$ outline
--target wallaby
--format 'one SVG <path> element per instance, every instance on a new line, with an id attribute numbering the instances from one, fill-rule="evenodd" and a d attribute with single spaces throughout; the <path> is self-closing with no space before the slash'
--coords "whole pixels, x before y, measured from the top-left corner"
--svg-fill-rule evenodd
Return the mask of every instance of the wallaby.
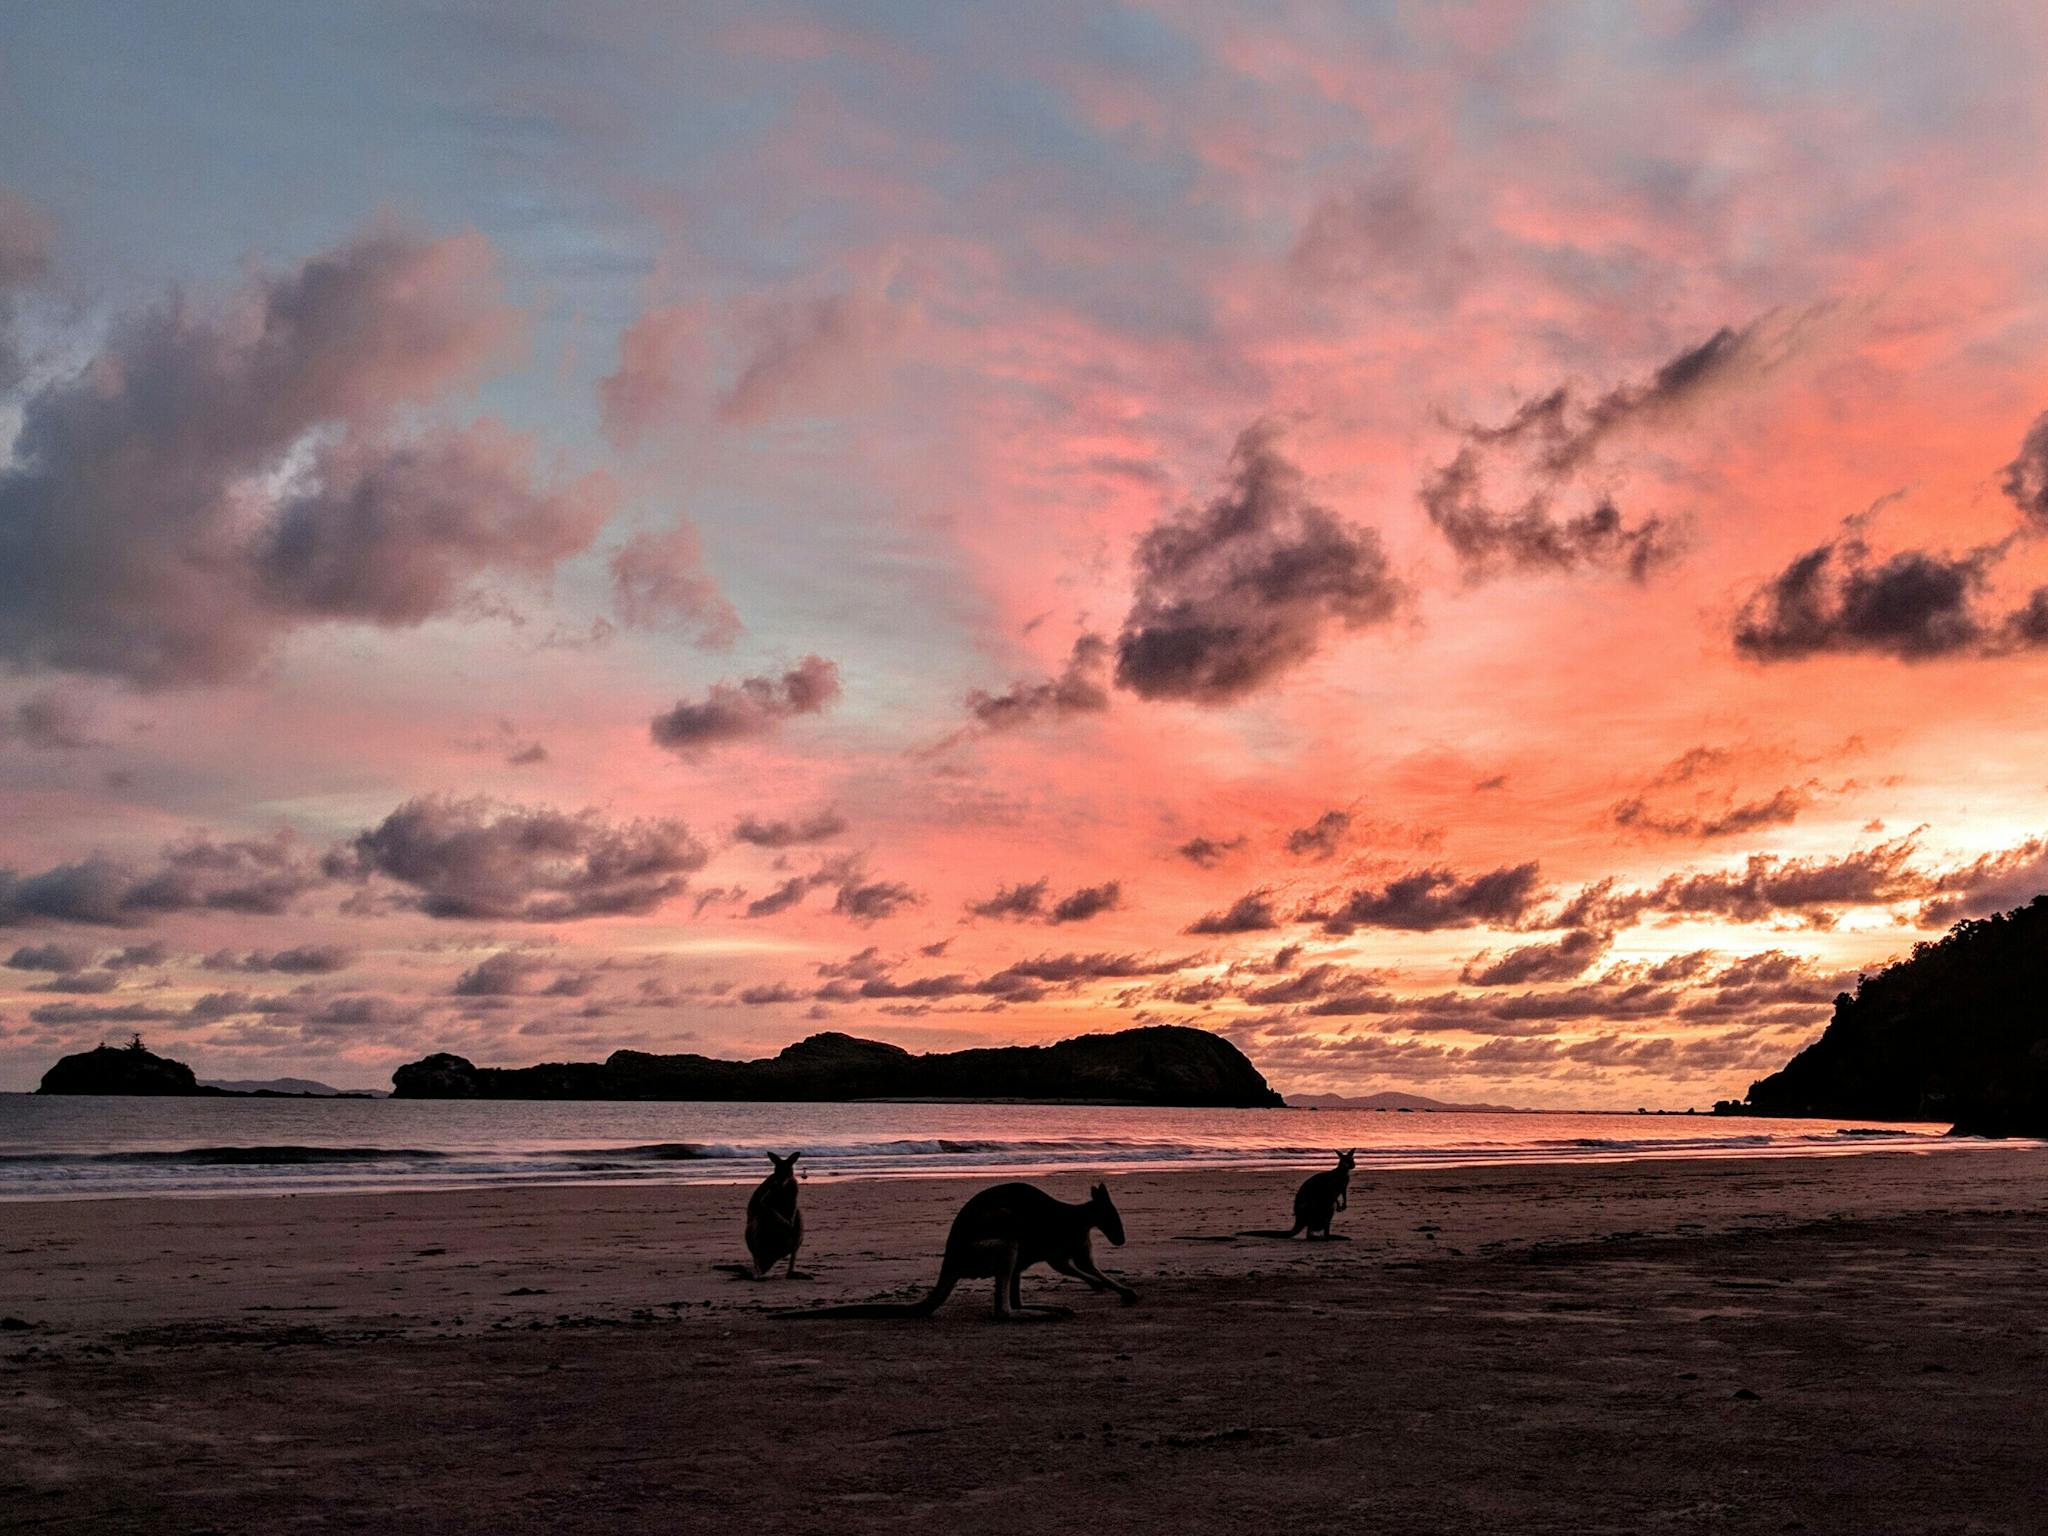
<path id="1" fill-rule="evenodd" d="M 930 1292 L 919 1302 L 904 1304 L 874 1303 L 788 1311 L 778 1315 L 799 1318 L 904 1318 L 933 1316 L 961 1279 L 993 1278 L 993 1316 L 1004 1321 L 1073 1315 L 1067 1307 L 1021 1305 L 1020 1273 L 1041 1261 L 1060 1273 L 1085 1281 L 1091 1289 L 1115 1291 L 1126 1304 L 1137 1301 L 1136 1291 L 1099 1271 L 1092 1258 L 1091 1233 L 1099 1229 L 1113 1246 L 1126 1241 L 1122 1221 L 1105 1185 L 1095 1184 L 1086 1203 L 1061 1202 L 1031 1184 L 1016 1182 L 994 1186 L 971 1197 L 956 1216 L 946 1240 L 940 1273 Z"/>
<path id="2" fill-rule="evenodd" d="M 1340 1154 L 1335 1168 L 1311 1175 L 1298 1187 L 1293 1204 L 1294 1227 L 1285 1231 L 1271 1229 L 1241 1232 L 1237 1235 L 1289 1239 L 1306 1232 L 1307 1240 L 1349 1240 L 1331 1233 L 1334 1215 L 1348 1207 L 1348 1181 L 1355 1165 L 1355 1149 Z"/>
<path id="3" fill-rule="evenodd" d="M 800 1150 L 785 1157 L 769 1152 L 773 1170 L 753 1191 L 746 1210 L 745 1242 L 753 1261 L 752 1268 L 736 1264 L 716 1266 L 723 1271 L 754 1279 L 764 1279 L 776 1264 L 787 1258 L 789 1279 L 799 1277 L 794 1265 L 804 1232 L 794 1166 L 801 1154 Z"/>

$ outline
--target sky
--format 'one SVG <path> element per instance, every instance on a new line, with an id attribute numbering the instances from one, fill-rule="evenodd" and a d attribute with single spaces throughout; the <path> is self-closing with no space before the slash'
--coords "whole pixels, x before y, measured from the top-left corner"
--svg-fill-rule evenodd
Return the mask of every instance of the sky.
<path id="1" fill-rule="evenodd" d="M 1872 5 L 1720 0 L 1429 4 L 114 4 L 0 9 L 0 1018 L 0 1089 L 29 1089 L 59 1054 L 136 1034 L 214 1078 L 301 1076 L 364 1087 L 433 1049 L 503 1066 L 643 1049 L 754 1057 L 827 1029 L 932 1051 L 1176 1022 L 1227 1036 L 1285 1093 L 1406 1091 L 1534 1106 L 1697 1107 L 1740 1093 L 1821 1031 L 1836 993 L 1920 941 L 2048 890 L 2048 95 L 2048 14 L 2030 0 Z"/>

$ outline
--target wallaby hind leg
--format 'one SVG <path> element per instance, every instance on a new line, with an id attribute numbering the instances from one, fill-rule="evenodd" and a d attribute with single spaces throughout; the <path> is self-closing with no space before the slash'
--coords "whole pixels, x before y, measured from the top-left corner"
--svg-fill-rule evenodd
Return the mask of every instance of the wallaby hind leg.
<path id="1" fill-rule="evenodd" d="M 1021 1252 L 1014 1244 L 1005 1248 L 997 1262 L 994 1283 L 994 1316 L 996 1320 L 1009 1322 L 1059 1319 L 1073 1316 L 1071 1310 L 1065 1307 L 1037 1305 L 1026 1307 L 1020 1303 Z"/>

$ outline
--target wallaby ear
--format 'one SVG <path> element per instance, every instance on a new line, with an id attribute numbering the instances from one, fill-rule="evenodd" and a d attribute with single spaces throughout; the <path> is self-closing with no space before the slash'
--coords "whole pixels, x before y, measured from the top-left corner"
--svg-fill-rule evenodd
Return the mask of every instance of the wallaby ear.
<path id="1" fill-rule="evenodd" d="M 789 1164 L 793 1165 L 802 1154 L 800 1149 L 789 1154 L 786 1160 Z"/>

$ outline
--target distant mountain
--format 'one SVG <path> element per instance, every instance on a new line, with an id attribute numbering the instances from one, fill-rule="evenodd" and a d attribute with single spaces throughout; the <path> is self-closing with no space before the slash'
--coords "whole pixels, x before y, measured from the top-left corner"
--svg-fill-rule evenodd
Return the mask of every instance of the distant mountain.
<path id="1" fill-rule="evenodd" d="M 1950 1120 L 1959 1134 L 2048 1136 L 2048 918 L 2048 894 L 2010 913 L 1958 923 L 1942 940 L 1917 945 L 1910 957 L 1860 979 L 1855 992 L 1838 995 L 1832 1021 L 1822 1036 L 1775 1073 L 1751 1085 L 1746 1101 L 1717 1104 L 1716 1112 L 1840 1118 Z"/>
<path id="2" fill-rule="evenodd" d="M 915 1055 L 893 1045 L 832 1033 L 813 1035 L 771 1058 L 749 1061 L 619 1050 L 602 1062 L 552 1063 L 523 1068 L 482 1068 L 461 1057 L 442 1052 L 396 1069 L 393 1098 L 432 1098 L 753 1101 L 829 1101 L 904 1099 L 1144 1104 L 1201 1107 L 1279 1107 L 1283 1102 L 1236 1046 L 1203 1030 L 1174 1026 L 1154 1026 L 1068 1039 L 1053 1045 L 1000 1047 Z"/>
<path id="3" fill-rule="evenodd" d="M 1522 1113 L 1527 1112 L 1512 1106 L 1485 1103 L 1465 1103 L 1438 1101 L 1424 1096 L 1396 1091 L 1384 1091 L 1363 1096 L 1347 1096 L 1335 1094 L 1292 1095 L 1287 1102 L 1292 1107 L 1449 1112 Z"/>
<path id="4" fill-rule="evenodd" d="M 356 1090 L 340 1089 L 316 1080 L 290 1077 L 262 1080 L 200 1080 L 200 1086 L 237 1094 L 324 1097 L 382 1097 L 384 1090 Z"/>

